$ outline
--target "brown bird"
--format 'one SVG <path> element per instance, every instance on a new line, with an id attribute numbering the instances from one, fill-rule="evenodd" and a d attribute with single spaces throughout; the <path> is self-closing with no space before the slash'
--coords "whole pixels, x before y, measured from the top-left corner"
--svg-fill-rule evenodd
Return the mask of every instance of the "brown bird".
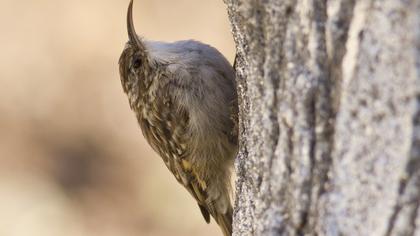
<path id="1" fill-rule="evenodd" d="M 135 31 L 132 16 L 133 1 L 129 5 L 127 17 L 127 24 L 129 40 L 124 49 L 119 61 L 120 73 L 123 90 L 128 96 L 130 107 L 135 113 L 144 136 L 153 149 L 160 155 L 167 167 L 173 174 L 179 183 L 183 185 L 196 200 L 205 220 L 209 224 L 211 215 L 221 228 L 225 236 L 232 235 L 232 218 L 231 187 L 230 180 L 233 161 L 238 149 L 237 115 L 238 111 L 236 86 L 234 69 L 218 50 L 208 45 L 193 40 L 179 41 L 171 43 L 144 40 L 137 35 Z"/>

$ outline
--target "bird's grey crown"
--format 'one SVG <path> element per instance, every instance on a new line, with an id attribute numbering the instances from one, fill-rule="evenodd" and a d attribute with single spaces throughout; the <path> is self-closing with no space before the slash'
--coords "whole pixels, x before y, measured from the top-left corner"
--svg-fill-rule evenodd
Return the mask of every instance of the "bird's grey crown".
<path id="1" fill-rule="evenodd" d="M 177 64 L 180 66 L 184 66 L 192 67 L 196 66 L 207 65 L 211 66 L 215 68 L 219 68 L 224 71 L 228 71 L 231 73 L 228 76 L 234 77 L 234 73 L 233 69 L 230 64 L 227 60 L 218 50 L 211 46 L 194 40 L 183 40 L 170 43 L 166 42 L 154 41 L 145 41 L 145 45 L 148 51 L 149 56 L 153 59 L 159 62 L 166 64 Z"/>

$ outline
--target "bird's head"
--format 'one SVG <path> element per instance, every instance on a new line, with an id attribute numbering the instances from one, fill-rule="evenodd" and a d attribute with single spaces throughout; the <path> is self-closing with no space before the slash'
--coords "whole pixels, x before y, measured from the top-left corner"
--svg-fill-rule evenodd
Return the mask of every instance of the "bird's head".
<path id="1" fill-rule="evenodd" d="M 133 0 L 131 0 L 128 8 L 127 19 L 127 25 L 128 35 L 129 41 L 127 42 L 119 60 L 120 77 L 123 88 L 125 93 L 129 95 L 133 92 L 137 94 L 143 91 L 150 85 L 151 81 L 151 73 L 153 72 L 151 60 L 148 51 L 144 42 L 136 33 L 133 21 L 133 16 L 132 12 L 133 6 Z"/>

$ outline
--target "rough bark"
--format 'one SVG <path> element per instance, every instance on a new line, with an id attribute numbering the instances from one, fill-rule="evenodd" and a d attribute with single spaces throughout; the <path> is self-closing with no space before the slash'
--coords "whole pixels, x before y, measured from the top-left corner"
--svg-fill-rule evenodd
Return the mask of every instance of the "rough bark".
<path id="1" fill-rule="evenodd" d="M 240 106 L 240 151 L 235 165 L 237 173 L 234 221 L 234 235 L 240 236 L 255 235 L 420 235 L 420 60 L 420 0 L 332 0 L 328 1 L 292 0 L 226 0 L 237 50 L 237 61 L 236 65 Z"/>

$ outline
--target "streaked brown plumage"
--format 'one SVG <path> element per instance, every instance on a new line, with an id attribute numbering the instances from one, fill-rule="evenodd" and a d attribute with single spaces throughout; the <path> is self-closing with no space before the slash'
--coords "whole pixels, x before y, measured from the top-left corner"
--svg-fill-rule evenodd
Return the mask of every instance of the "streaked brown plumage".
<path id="1" fill-rule="evenodd" d="M 136 35 L 132 19 L 132 0 L 128 10 L 127 20 L 129 40 L 119 60 L 121 80 L 124 91 L 128 96 L 130 106 L 135 113 L 144 136 L 152 147 L 162 158 L 167 167 L 196 200 L 206 222 L 210 222 L 210 215 L 215 219 L 226 236 L 231 235 L 232 231 L 232 207 L 230 197 L 230 173 L 233 161 L 238 148 L 237 137 L 237 97 L 234 70 L 224 57 L 215 49 L 209 46 L 193 40 L 168 43 L 147 41 L 143 40 Z"/>

